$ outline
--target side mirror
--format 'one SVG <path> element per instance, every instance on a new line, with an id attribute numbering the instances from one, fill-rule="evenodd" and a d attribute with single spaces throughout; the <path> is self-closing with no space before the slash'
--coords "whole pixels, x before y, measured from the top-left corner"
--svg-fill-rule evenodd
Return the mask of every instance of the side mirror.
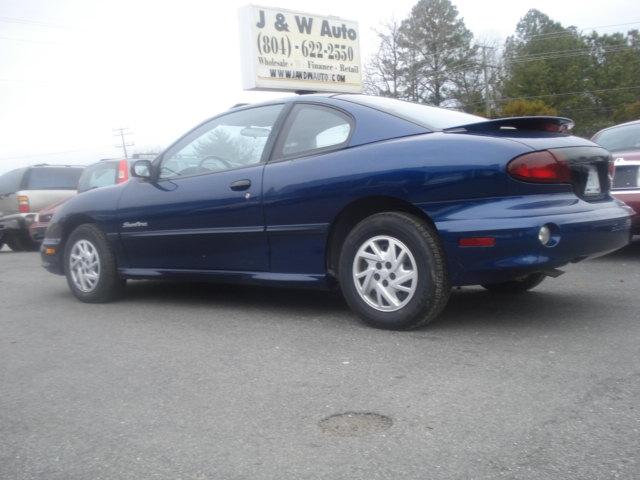
<path id="1" fill-rule="evenodd" d="M 150 179 L 152 175 L 152 163 L 148 160 L 138 160 L 132 164 L 130 170 L 131 176 L 146 179 Z"/>

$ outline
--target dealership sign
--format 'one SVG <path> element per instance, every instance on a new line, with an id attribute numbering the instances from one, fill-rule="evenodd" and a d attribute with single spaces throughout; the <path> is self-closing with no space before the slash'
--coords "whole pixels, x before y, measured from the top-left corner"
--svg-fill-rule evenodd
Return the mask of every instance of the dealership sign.
<path id="1" fill-rule="evenodd" d="M 333 92 L 360 92 L 362 88 L 362 76 L 359 45 L 359 31 L 357 22 L 346 20 L 331 16 L 321 16 L 281 9 L 255 6 L 247 6 L 240 9 L 240 23 L 243 87 L 248 90 L 324 91 Z"/>

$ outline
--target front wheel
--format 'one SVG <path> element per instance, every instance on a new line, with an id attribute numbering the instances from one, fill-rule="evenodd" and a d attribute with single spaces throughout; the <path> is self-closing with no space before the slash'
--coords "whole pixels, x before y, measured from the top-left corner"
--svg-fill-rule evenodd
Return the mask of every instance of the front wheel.
<path id="1" fill-rule="evenodd" d="M 545 278 L 545 275 L 541 273 L 534 273 L 508 281 L 494 284 L 483 284 L 482 287 L 494 293 L 509 294 L 514 294 L 523 293 L 532 289 L 539 285 Z"/>
<path id="2" fill-rule="evenodd" d="M 66 243 L 64 258 L 67 282 L 73 294 L 82 302 L 93 303 L 102 303 L 112 300 L 122 293 L 125 281 L 119 277 L 115 257 L 112 252 L 105 235 L 98 227 L 92 224 L 84 224 L 76 228 L 69 237 Z"/>
<path id="3" fill-rule="evenodd" d="M 367 324 L 378 328 L 398 330 L 406 330 L 420 327 L 437 317 L 447 303 L 450 291 L 444 253 L 434 230 L 415 216 L 398 212 L 386 212 L 370 216 L 356 225 L 347 237 L 342 247 L 339 264 L 339 277 L 341 289 L 348 304 Z"/>

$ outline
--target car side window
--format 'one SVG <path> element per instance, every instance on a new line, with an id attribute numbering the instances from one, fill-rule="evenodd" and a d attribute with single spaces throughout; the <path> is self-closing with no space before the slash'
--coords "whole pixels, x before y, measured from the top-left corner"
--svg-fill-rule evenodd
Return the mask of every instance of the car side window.
<path id="1" fill-rule="evenodd" d="M 252 165 L 260 163 L 265 146 L 283 106 L 280 104 L 243 110 L 220 116 L 192 131 L 165 153 L 162 158 L 159 169 L 159 178 L 164 179 L 218 172 Z"/>
<path id="2" fill-rule="evenodd" d="M 294 106 L 288 118 L 285 135 L 280 141 L 277 150 L 279 158 L 306 155 L 332 148 L 336 148 L 345 144 L 349 137 L 352 127 L 352 122 L 347 115 L 333 108 L 309 104 L 299 104 Z"/>

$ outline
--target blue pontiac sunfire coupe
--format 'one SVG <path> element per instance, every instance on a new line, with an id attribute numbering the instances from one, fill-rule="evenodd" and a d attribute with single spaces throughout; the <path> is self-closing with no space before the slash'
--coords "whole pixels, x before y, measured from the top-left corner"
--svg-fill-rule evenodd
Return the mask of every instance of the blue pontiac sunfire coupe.
<path id="1" fill-rule="evenodd" d="M 528 117 L 492 120 L 453 111 L 379 97 L 340 94 L 298 96 L 261 104 L 238 107 L 206 121 L 178 140 L 152 162 L 141 160 L 132 165 L 132 180 L 125 184 L 93 190 L 69 200 L 54 216 L 41 249 L 45 269 L 66 276 L 71 292 L 83 302 L 104 302 L 122 293 L 126 279 L 155 278 L 195 278 L 279 286 L 329 288 L 338 284 L 349 306 L 367 323 L 379 328 L 406 329 L 422 326 L 437 316 L 445 306 L 452 286 L 481 285 L 492 291 L 518 293 L 534 288 L 547 276 L 558 276 L 558 267 L 618 249 L 629 242 L 631 209 L 610 196 L 611 158 L 609 152 L 584 139 L 569 135 L 570 120 L 556 117 Z"/>

